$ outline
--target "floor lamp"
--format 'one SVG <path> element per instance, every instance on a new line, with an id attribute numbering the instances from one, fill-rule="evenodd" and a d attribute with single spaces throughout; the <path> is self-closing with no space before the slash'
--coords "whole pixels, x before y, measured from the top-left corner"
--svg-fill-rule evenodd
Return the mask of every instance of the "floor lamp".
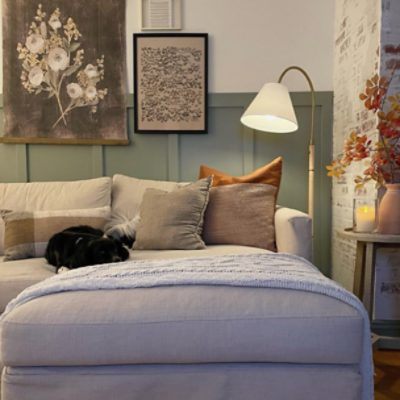
<path id="1" fill-rule="evenodd" d="M 245 125 L 253 129 L 265 132 L 284 133 L 295 132 L 298 128 L 297 120 L 287 87 L 280 83 L 288 71 L 295 70 L 299 71 L 305 78 L 309 85 L 311 93 L 311 127 L 309 141 L 309 157 L 308 180 L 308 213 L 312 220 L 314 216 L 314 175 L 315 157 L 314 134 L 315 102 L 315 93 L 312 81 L 305 70 L 297 66 L 290 66 L 283 71 L 280 76 L 277 83 L 269 83 L 265 84 L 241 117 L 241 122 Z"/>

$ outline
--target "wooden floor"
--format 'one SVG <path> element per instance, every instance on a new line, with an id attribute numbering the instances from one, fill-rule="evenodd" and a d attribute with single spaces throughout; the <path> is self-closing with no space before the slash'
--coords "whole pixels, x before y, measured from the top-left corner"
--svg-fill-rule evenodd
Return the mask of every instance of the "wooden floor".
<path id="1" fill-rule="evenodd" d="M 374 352 L 375 376 L 375 400 L 400 400 L 400 351 L 379 350 Z"/>

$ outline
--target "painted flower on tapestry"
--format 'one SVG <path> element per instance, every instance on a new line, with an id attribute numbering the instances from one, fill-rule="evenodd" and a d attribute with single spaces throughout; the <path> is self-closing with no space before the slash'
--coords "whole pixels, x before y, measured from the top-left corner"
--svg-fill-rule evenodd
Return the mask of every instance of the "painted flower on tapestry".
<path id="1" fill-rule="evenodd" d="M 31 86 L 38 87 L 43 82 L 44 74 L 41 68 L 39 67 L 35 67 L 31 69 L 28 76 L 29 82 L 33 85 Z"/>
<path id="2" fill-rule="evenodd" d="M 24 45 L 19 42 L 17 46 L 18 58 L 22 63 L 21 83 L 25 90 L 32 94 L 38 95 L 44 92 L 49 99 L 54 98 L 60 114 L 58 119 L 53 125 L 54 129 L 61 121 L 67 127 L 67 117 L 74 109 L 87 107 L 88 113 L 92 114 L 97 112 L 99 102 L 104 99 L 108 92 L 107 88 L 100 88 L 96 86 L 104 79 L 104 56 L 100 56 L 94 64 L 88 64 L 83 69 L 84 51 L 80 40 L 82 36 L 77 25 L 72 17 L 63 18 L 60 9 L 56 8 L 48 17 L 41 4 L 39 4 L 35 15 L 31 24 Z"/>
<path id="3" fill-rule="evenodd" d="M 60 21 L 58 16 L 54 14 L 50 17 L 50 18 L 48 23 L 52 29 L 56 32 L 62 26 L 61 21 Z"/>
<path id="4" fill-rule="evenodd" d="M 40 31 L 43 38 L 46 39 L 47 37 L 47 28 L 45 23 L 43 22 L 41 22 L 40 27 Z"/>
<path id="5" fill-rule="evenodd" d="M 31 34 L 33 35 L 28 36 L 25 43 L 27 48 L 31 53 L 35 54 L 40 52 L 44 49 L 45 42 L 43 38 L 40 34 Z"/>
<path id="6" fill-rule="evenodd" d="M 51 49 L 48 55 L 48 64 L 53 71 L 57 71 L 64 70 L 69 66 L 69 62 L 70 62 L 67 52 L 63 49 L 58 47 L 58 48 Z"/>
<path id="7" fill-rule="evenodd" d="M 71 83 L 67 85 L 67 92 L 71 99 L 77 99 L 81 97 L 83 93 L 82 87 L 78 85 L 80 84 L 75 83 Z"/>
<path id="8" fill-rule="evenodd" d="M 85 68 L 84 72 L 85 72 L 89 79 L 95 78 L 99 76 L 98 70 L 97 67 L 93 66 L 92 64 L 88 64 Z"/>
<path id="9" fill-rule="evenodd" d="M 90 86 L 86 89 L 85 94 L 85 95 L 88 100 L 92 100 L 96 98 L 97 94 L 97 91 L 95 86 Z"/>

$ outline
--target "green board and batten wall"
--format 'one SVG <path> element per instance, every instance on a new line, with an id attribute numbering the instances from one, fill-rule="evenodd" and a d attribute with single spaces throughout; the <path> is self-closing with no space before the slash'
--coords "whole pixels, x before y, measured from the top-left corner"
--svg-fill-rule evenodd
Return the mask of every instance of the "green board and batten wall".
<path id="1" fill-rule="evenodd" d="M 307 193 L 308 143 L 310 124 L 310 93 L 304 92 L 291 93 L 300 127 L 295 134 L 268 134 L 256 132 L 241 125 L 240 117 L 249 103 L 254 97 L 256 93 L 229 93 L 209 95 L 209 134 L 133 134 L 133 96 L 130 96 L 128 105 L 130 141 L 129 146 L 42 145 L 0 144 L 0 182 L 17 182 L 85 179 L 105 175 L 110 176 L 117 173 L 148 179 L 191 181 L 197 178 L 199 165 L 203 163 L 234 175 L 246 174 L 281 155 L 284 159 L 284 169 L 280 193 L 278 200 L 279 204 L 307 211 Z M 325 172 L 325 165 L 330 162 L 332 135 L 332 92 L 316 92 L 316 132 L 315 217 L 314 262 L 326 274 L 330 274 L 331 196 L 331 183 Z"/>

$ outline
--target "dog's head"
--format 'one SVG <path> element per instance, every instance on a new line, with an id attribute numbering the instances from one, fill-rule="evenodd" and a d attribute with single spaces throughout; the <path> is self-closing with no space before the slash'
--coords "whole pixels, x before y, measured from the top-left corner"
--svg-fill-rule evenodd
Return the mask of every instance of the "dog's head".
<path id="1" fill-rule="evenodd" d="M 110 225 L 106 230 L 105 235 L 110 238 L 121 242 L 129 248 L 131 248 L 135 239 L 137 227 L 140 221 L 140 215 L 136 215 L 132 220 L 119 223 L 114 222 L 110 220 Z"/>
<path id="2" fill-rule="evenodd" d="M 100 238 L 89 242 L 87 249 L 87 254 L 86 254 L 90 261 L 90 265 L 100 264 L 123 261 L 127 260 L 129 257 L 129 253 L 127 249 L 119 242 L 109 238 Z"/>

